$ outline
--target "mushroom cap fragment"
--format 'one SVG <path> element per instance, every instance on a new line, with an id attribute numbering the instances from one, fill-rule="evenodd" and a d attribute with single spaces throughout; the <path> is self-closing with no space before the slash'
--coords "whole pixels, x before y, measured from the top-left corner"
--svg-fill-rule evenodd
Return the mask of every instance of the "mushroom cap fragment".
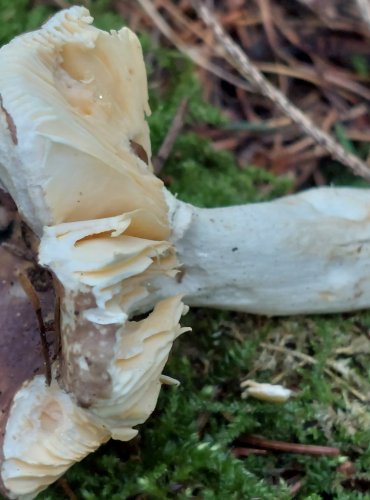
<path id="1" fill-rule="evenodd" d="M 10 413 L 4 440 L 4 460 L 1 470 L 2 479 L 5 485 L 11 493 L 10 497 L 17 498 L 23 495 L 28 495 L 30 499 L 62 475 L 74 462 L 79 461 L 109 439 L 110 433 L 90 414 L 76 405 L 71 397 L 59 388 L 58 384 L 54 381 L 50 387 L 45 385 L 44 377 L 38 375 L 28 383 L 24 385 L 16 395 Z"/>
<path id="2" fill-rule="evenodd" d="M 0 50 L 0 91 L 1 97 L 0 128 L 0 181 L 12 196 L 26 221 L 37 234 L 41 235 L 44 226 L 79 220 L 86 220 L 113 216 L 140 208 L 142 214 L 136 220 L 136 232 L 144 237 L 166 238 L 169 233 L 167 222 L 167 208 L 162 191 L 163 183 L 153 175 L 150 164 L 150 140 L 145 115 L 149 113 L 146 74 L 140 43 L 135 35 L 127 28 L 108 33 L 91 26 L 92 18 L 84 7 L 73 7 L 57 14 L 38 31 L 19 36 Z M 137 148 L 144 154 L 137 155 Z"/>
<path id="3" fill-rule="evenodd" d="M 284 387 L 282 385 L 265 383 L 260 383 L 253 380 L 246 380 L 241 383 L 241 387 L 246 389 L 242 394 L 242 398 L 246 398 L 250 396 L 260 400 L 275 403 L 284 403 L 291 397 L 293 393 L 291 390 Z"/>

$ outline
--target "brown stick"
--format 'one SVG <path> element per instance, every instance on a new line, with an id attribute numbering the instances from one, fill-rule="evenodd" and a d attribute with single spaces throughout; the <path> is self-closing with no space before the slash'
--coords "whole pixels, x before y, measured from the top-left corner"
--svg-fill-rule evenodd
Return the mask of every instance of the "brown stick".
<path id="1" fill-rule="evenodd" d="M 57 483 L 61 488 L 68 499 L 69 500 L 77 500 L 77 496 L 76 495 L 73 491 L 66 479 L 62 478 L 58 479 Z"/>
<path id="2" fill-rule="evenodd" d="M 60 326 L 61 318 L 61 314 L 60 307 L 61 309 L 60 299 L 61 298 L 57 297 L 55 302 L 54 313 L 54 331 L 56 338 L 54 353 L 56 359 L 60 354 L 62 345 L 61 342 L 61 333 Z"/>
<path id="3" fill-rule="evenodd" d="M 244 443 L 254 446 L 260 447 L 264 449 L 292 453 L 322 456 L 336 456 L 340 455 L 340 448 L 314 445 L 307 445 L 267 439 L 260 436 L 250 435 L 248 436 L 243 436 L 239 439 Z"/>
<path id="4" fill-rule="evenodd" d="M 332 157 L 348 167 L 356 174 L 370 181 L 370 168 L 358 157 L 348 152 L 336 141 L 327 133 L 318 127 L 300 110 L 293 104 L 277 89 L 270 83 L 256 67 L 249 58 L 224 30 L 220 24 L 203 2 L 193 0 L 194 7 L 206 25 L 210 27 L 223 50 L 225 59 L 248 81 L 252 83 L 259 91 L 263 95 L 268 98 L 283 112 L 287 115 L 308 135 L 314 139 L 316 143 L 330 153 Z"/>
<path id="5" fill-rule="evenodd" d="M 51 384 L 51 366 L 49 352 L 46 335 L 46 328 L 43 320 L 42 313 L 41 304 L 38 296 L 31 282 L 27 276 L 23 273 L 19 273 L 18 276 L 19 281 L 23 289 L 29 298 L 33 307 L 35 311 L 38 323 L 40 335 L 43 358 L 44 358 L 45 372 L 47 386 Z"/>
<path id="6" fill-rule="evenodd" d="M 187 98 L 183 98 L 177 110 L 171 125 L 163 142 L 159 150 L 157 156 L 153 160 L 153 166 L 155 174 L 159 174 L 162 169 L 163 165 L 169 156 L 172 150 L 175 141 L 183 125 L 184 116 L 187 106 L 188 100 Z"/>
<path id="7" fill-rule="evenodd" d="M 236 448 L 233 448 L 231 451 L 234 456 L 239 457 L 254 455 L 263 455 L 267 454 L 267 450 L 260 449 L 254 448 L 249 448 L 240 447 Z"/>

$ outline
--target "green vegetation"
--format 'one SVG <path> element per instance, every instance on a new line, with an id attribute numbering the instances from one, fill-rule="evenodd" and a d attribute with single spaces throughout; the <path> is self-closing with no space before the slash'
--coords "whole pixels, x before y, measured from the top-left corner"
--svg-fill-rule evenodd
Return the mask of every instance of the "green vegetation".
<path id="1" fill-rule="evenodd" d="M 140 429 L 139 438 L 130 443 L 111 442 L 70 470 L 65 477 L 78 499 L 101 500 L 189 498 L 208 499 L 255 499 L 270 500 L 291 498 L 290 487 L 300 479 L 299 499 L 311 500 L 328 499 L 353 500 L 370 498 L 366 490 L 370 483 L 370 416 L 364 400 L 370 392 L 369 352 L 370 313 L 324 317 L 302 317 L 286 319 L 271 319 L 217 311 L 193 310 L 183 321 L 194 329 L 177 341 L 165 373 L 181 380 L 180 388 L 164 387 L 155 414 Z M 229 153 L 214 150 L 209 142 L 191 131 L 192 125 L 207 123 L 219 128 L 225 126 L 226 120 L 217 110 L 202 101 L 201 90 L 190 64 L 175 50 L 151 47 L 146 34 L 141 37 L 146 51 L 151 51 L 150 79 L 160 73 L 166 82 L 165 86 L 150 89 L 153 114 L 150 120 L 154 154 L 158 149 L 183 97 L 189 99 L 184 131 L 179 135 L 162 174 L 172 191 L 178 193 L 180 198 L 202 206 L 214 206 L 264 200 L 284 194 L 291 187 L 288 179 L 278 179 L 262 170 L 249 166 L 238 167 Z M 242 438 L 249 434 L 260 434 L 267 438 L 289 442 L 338 446 L 342 452 L 339 457 L 313 456 L 274 452 L 237 459 L 235 448 L 247 447 Z M 29 10 L 27 0 L 0 0 L 0 39 L 2 43 L 19 32 L 33 28 L 53 10 L 40 6 Z M 295 396 L 283 406 L 241 397 L 240 381 L 247 376 L 257 381 L 281 383 L 295 391 Z M 105 28 L 118 27 L 121 21 L 116 14 L 107 12 L 108 1 L 90 2 L 97 16 L 96 24 Z M 62 499 L 67 497 L 59 483 L 37 497 L 46 500 Z M 355 471 L 347 480 L 339 467 L 349 461 Z"/>
<path id="2" fill-rule="evenodd" d="M 338 500 L 370 498 L 365 494 L 351 492 L 351 486 L 343 482 L 344 476 L 337 470 L 347 459 L 355 464 L 357 485 L 367 484 L 370 477 L 370 416 L 364 403 L 351 394 L 351 388 L 365 394 L 369 392 L 370 386 L 365 380 L 369 375 L 366 359 L 370 350 L 370 342 L 363 333 L 370 325 L 370 314 L 322 318 L 267 319 L 238 314 L 198 310 L 190 313 L 184 321 L 194 329 L 194 334 L 187 334 L 178 340 L 165 372 L 182 380 L 180 388 L 164 388 L 154 415 L 140 430 L 140 437 L 131 444 L 109 443 L 98 452 L 72 468 L 66 477 L 71 488 L 82 499 L 122 499 L 141 494 L 143 498 L 157 499 L 170 498 L 202 498 L 211 499 L 238 498 L 281 499 L 290 498 L 285 480 L 302 475 L 301 499 L 333 498 Z M 301 443 L 337 446 L 341 449 L 340 457 L 319 457 L 282 453 L 236 459 L 231 449 L 244 446 L 241 437 L 248 434 L 262 434 L 267 438 Z M 248 373 L 257 381 L 272 381 L 278 377 L 280 382 L 296 391 L 296 396 L 284 405 L 241 399 L 240 382 Z M 53 485 L 40 499 L 63 499 L 61 488 Z M 349 377 L 339 377 L 330 367 L 348 366 Z M 314 366 L 291 353 L 305 354 L 316 362 Z M 282 345 L 287 352 L 278 354 L 272 348 Z"/>
<path id="3" fill-rule="evenodd" d="M 37 6 L 31 9 L 29 6 L 30 2 L 27 0 L 14 0 L 10 2 L 7 0 L 0 0 L 0 46 L 7 42 L 20 33 L 38 28 L 42 22 L 46 19 L 48 14 L 51 10 L 45 6 Z"/>

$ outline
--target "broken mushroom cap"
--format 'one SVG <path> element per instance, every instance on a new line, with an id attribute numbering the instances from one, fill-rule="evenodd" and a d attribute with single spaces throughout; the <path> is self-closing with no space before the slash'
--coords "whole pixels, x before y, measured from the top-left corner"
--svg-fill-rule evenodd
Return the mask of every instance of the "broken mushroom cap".
<path id="1" fill-rule="evenodd" d="M 73 7 L 55 15 L 38 31 L 20 35 L 0 50 L 0 87 L 1 101 L 0 124 L 0 171 L 1 183 L 14 199 L 20 212 L 31 228 L 40 236 L 44 226 L 79 220 L 87 220 L 113 216 L 137 209 L 141 210 L 135 229 L 142 237 L 168 238 L 167 209 L 162 190 L 162 182 L 152 174 L 150 159 L 151 154 L 149 131 L 145 117 L 149 112 L 146 73 L 140 44 L 136 36 L 127 28 L 108 33 L 91 26 L 92 18 L 86 8 Z"/>
<path id="2" fill-rule="evenodd" d="M 119 340 L 115 345 L 116 353 L 108 371 L 112 381 L 111 395 L 104 400 L 95 401 L 89 408 L 84 408 L 77 404 L 73 393 L 67 394 L 54 379 L 50 386 L 45 385 L 45 377 L 39 374 L 24 384 L 15 395 L 8 416 L 2 447 L 1 479 L 7 495 L 11 498 L 27 497 L 32 498 L 59 477 L 73 464 L 79 461 L 97 448 L 111 437 L 125 441 L 134 438 L 138 431 L 132 427 L 145 421 L 154 409 L 162 382 L 168 382 L 160 377 L 174 339 L 184 330 L 179 327 L 178 322 L 183 310 L 179 298 L 172 298 L 161 302 L 145 320 L 138 322 L 128 322 L 122 332 L 117 332 Z"/>
<path id="3" fill-rule="evenodd" d="M 126 358 L 138 361 L 137 354 L 142 351 L 141 344 L 145 341 L 150 346 L 149 337 L 154 334 L 153 350 L 158 349 L 154 367 L 157 371 L 164 358 L 159 353 L 159 349 L 164 349 L 166 360 L 173 341 L 182 330 L 177 326 L 181 315 L 186 311 L 180 296 L 158 302 L 152 314 L 136 324 L 129 321 L 132 316 L 143 309 L 150 295 L 151 279 L 159 275 L 174 275 L 177 262 L 171 243 L 135 237 L 125 234 L 137 214 L 134 212 L 110 218 L 88 221 L 67 223 L 45 229 L 40 246 L 39 259 L 41 264 L 52 270 L 58 281 L 58 293 L 61 299 L 61 325 L 62 357 L 60 365 L 60 382 L 67 391 L 72 393 L 82 407 L 101 408 L 116 407 L 117 416 L 121 419 L 120 398 L 126 401 L 126 392 L 130 386 L 125 380 L 125 374 L 118 369 Z M 145 382 L 140 368 L 141 380 L 144 385 L 150 385 L 150 374 Z M 147 362 L 146 368 L 149 375 L 151 368 Z M 152 324 L 156 324 L 154 331 Z"/>
<path id="4" fill-rule="evenodd" d="M 151 171 L 149 134 L 144 115 L 149 113 L 145 68 L 139 41 L 127 28 L 109 34 L 91 26 L 92 19 L 85 8 L 73 7 L 56 15 L 37 32 L 22 35 L 0 50 L 0 92 L 1 96 L 0 125 L 0 182 L 13 197 L 23 218 L 40 238 L 39 262 L 52 272 L 60 305 L 61 352 L 52 365 L 53 381 L 46 387 L 43 375 L 31 376 L 14 395 L 10 404 L 1 448 L 0 475 L 7 495 L 32 497 L 62 474 L 69 467 L 111 437 L 123 440 L 131 439 L 138 432 L 133 427 L 146 420 L 155 407 L 161 384 L 173 380 L 161 375 L 173 342 L 184 330 L 179 324 L 180 317 L 187 311 L 179 295 L 158 301 L 151 314 L 135 322 L 134 314 L 147 310 L 154 277 L 175 276 L 178 265 L 174 247 L 168 239 L 170 232 L 169 211 L 162 182 Z"/>

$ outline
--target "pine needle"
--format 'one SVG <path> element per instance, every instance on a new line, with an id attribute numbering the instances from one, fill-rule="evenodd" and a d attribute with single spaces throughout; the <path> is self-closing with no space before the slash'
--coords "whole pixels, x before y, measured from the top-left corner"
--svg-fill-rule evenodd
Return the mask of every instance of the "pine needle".
<path id="1" fill-rule="evenodd" d="M 256 67 L 249 58 L 224 30 L 209 9 L 202 2 L 196 1 L 192 2 L 198 14 L 208 27 L 210 27 L 216 39 L 223 49 L 225 59 L 248 81 L 263 95 L 271 100 L 283 113 L 291 118 L 301 129 L 305 133 L 311 137 L 318 145 L 322 147 L 335 159 L 345 165 L 357 175 L 370 181 L 370 169 L 368 165 L 355 155 L 345 150 L 334 138 L 314 124 L 305 114 L 292 103 L 276 88 L 270 83 Z"/>

